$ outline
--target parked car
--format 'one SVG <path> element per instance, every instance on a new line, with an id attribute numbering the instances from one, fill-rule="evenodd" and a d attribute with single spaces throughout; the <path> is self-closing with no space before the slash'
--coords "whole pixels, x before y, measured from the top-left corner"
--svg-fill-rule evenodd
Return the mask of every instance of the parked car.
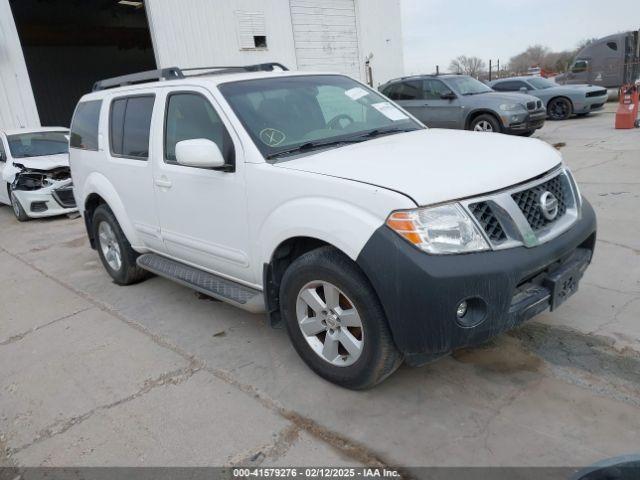
<path id="1" fill-rule="evenodd" d="M 11 205 L 18 221 L 26 221 L 32 218 L 47 217 L 77 212 L 70 173 L 68 151 L 68 129 L 59 127 L 0 131 L 0 176 L 2 180 L 0 188 L 0 203 Z"/>
<path id="2" fill-rule="evenodd" d="M 538 98 L 543 101 L 549 117 L 554 120 L 564 120 L 575 114 L 579 116 L 585 116 L 592 112 L 602 110 L 608 98 L 608 92 L 605 88 L 589 85 L 560 85 L 550 80 L 538 77 L 512 77 L 496 80 L 488 84 L 495 90 L 501 92 L 525 92 Z"/>
<path id="3" fill-rule="evenodd" d="M 544 125 L 546 114 L 543 105 L 537 98 L 519 93 L 497 93 L 481 82 L 469 76 L 463 75 L 420 75 L 392 80 L 380 87 L 380 91 L 389 98 L 395 101 L 429 127 L 438 128 L 461 129 L 489 132 L 498 132 L 529 136 Z"/>
<path id="4" fill-rule="evenodd" d="M 427 129 L 407 113 L 367 86 L 344 75 L 277 71 L 269 64 L 204 72 L 190 78 L 174 68 L 99 82 L 78 104 L 71 125 L 70 158 L 75 190 L 90 242 L 115 284 L 126 285 L 141 281 L 152 272 L 252 312 L 267 312 L 273 325 L 284 323 L 297 353 L 319 375 L 342 386 L 357 389 L 371 387 L 388 376 L 404 361 L 418 366 L 459 348 L 483 342 L 547 309 L 559 307 L 577 288 L 595 246 L 596 221 L 592 207 L 583 199 L 559 152 L 542 141 L 450 130 Z"/>

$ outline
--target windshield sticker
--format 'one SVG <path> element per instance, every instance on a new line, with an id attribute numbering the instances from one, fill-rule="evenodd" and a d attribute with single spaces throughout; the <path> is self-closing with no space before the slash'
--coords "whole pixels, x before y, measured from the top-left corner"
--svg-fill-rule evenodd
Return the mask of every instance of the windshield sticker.
<path id="1" fill-rule="evenodd" d="M 285 140 L 286 136 L 282 131 L 272 128 L 266 128 L 259 132 L 259 137 L 262 142 L 269 146 L 273 147 L 279 145 Z"/>
<path id="2" fill-rule="evenodd" d="M 369 95 L 369 91 L 368 93 L 365 89 L 358 87 L 354 87 L 344 92 L 347 96 L 354 100 L 357 100 L 365 96 Z"/>
<path id="3" fill-rule="evenodd" d="M 382 114 L 391 120 L 396 121 L 408 119 L 408 117 L 401 111 L 388 102 L 382 102 L 376 103 L 371 105 L 378 110 Z"/>

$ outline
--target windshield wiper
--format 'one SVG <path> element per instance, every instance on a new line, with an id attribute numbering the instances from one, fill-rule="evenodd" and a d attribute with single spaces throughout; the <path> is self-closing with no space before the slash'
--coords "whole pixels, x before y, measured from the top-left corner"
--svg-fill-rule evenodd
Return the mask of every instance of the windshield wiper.
<path id="1" fill-rule="evenodd" d="M 289 155 L 297 153 L 347 144 L 364 142 L 364 141 L 381 136 L 391 134 L 407 132 L 417 130 L 417 128 L 394 128 L 392 129 L 375 129 L 359 135 L 337 139 L 330 141 L 318 141 L 306 142 L 301 145 L 272 153 L 266 156 L 267 159 L 271 159 L 286 155 Z"/>
<path id="2" fill-rule="evenodd" d="M 344 139 L 335 140 L 324 142 L 307 142 L 295 147 L 288 149 L 281 150 L 270 154 L 266 156 L 267 159 L 271 159 L 279 157 L 279 156 L 288 155 L 300 152 L 311 151 L 317 149 L 330 147 L 348 143 L 354 143 L 358 141 L 362 141 L 364 140 Z"/>

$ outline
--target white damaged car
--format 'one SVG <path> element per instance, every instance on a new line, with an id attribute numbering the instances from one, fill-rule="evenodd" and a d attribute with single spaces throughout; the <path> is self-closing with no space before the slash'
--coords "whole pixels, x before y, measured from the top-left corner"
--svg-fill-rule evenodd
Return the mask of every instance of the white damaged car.
<path id="1" fill-rule="evenodd" d="M 32 218 L 46 217 L 72 213 L 77 211 L 69 165 L 68 146 L 68 130 L 61 127 L 40 128 L 0 131 L 0 177 L 2 181 L 0 188 L 0 202 L 11 206 L 18 221 L 26 221 Z"/>

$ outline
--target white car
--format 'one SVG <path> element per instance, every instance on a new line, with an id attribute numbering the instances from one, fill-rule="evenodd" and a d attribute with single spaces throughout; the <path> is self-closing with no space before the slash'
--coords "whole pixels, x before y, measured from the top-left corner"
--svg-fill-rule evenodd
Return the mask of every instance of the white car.
<path id="1" fill-rule="evenodd" d="M 542 141 L 472 132 L 427 129 L 405 111 L 362 83 L 343 75 L 275 71 L 273 63 L 241 68 L 218 69 L 189 77 L 177 67 L 101 81 L 78 103 L 71 126 L 70 157 L 75 191 L 91 244 L 116 283 L 126 285 L 143 280 L 150 271 L 252 312 L 267 312 L 273 325 L 284 324 L 299 355 L 319 375 L 342 386 L 357 389 L 371 387 L 388 376 L 404 361 L 417 366 L 464 346 L 479 344 L 549 308 L 554 309 L 575 292 L 595 246 L 596 223 L 593 209 L 581 196 L 558 151 Z"/>
<path id="2" fill-rule="evenodd" d="M 73 194 L 73 189 L 69 166 L 68 147 L 68 130 L 61 127 L 24 129 L 0 131 L 0 202 L 12 206 L 16 218 L 20 221 L 72 213 L 78 211 Z"/>

